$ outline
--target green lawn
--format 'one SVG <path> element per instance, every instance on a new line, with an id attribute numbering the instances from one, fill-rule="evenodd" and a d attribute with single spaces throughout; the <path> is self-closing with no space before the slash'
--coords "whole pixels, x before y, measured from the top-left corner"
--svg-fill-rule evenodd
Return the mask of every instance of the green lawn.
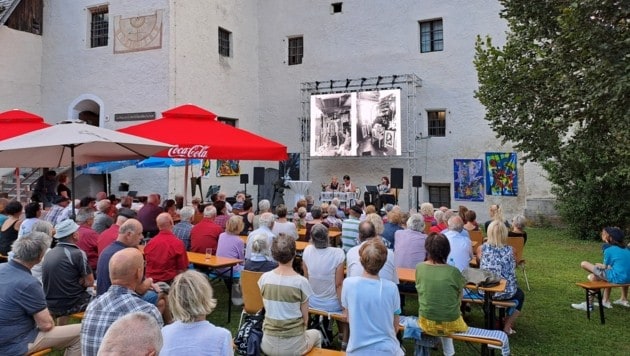
<path id="1" fill-rule="evenodd" d="M 571 309 L 570 304 L 584 301 L 584 291 L 575 285 L 575 281 L 585 281 L 586 273 L 579 268 L 580 261 L 602 262 L 601 243 L 574 240 L 570 238 L 566 230 L 545 228 L 528 228 L 528 241 L 524 252 L 531 291 L 527 291 L 522 271 L 518 271 L 517 276 L 526 296 L 523 312 L 513 328 L 518 332 L 509 339 L 513 355 L 630 355 L 630 309 L 615 305 L 613 310 L 606 310 L 606 325 L 600 325 L 597 309 L 590 321 L 586 319 L 586 312 Z M 234 335 L 238 325 L 241 307 L 232 307 L 232 321 L 227 325 L 227 292 L 223 283 L 214 283 L 215 296 L 219 301 L 217 309 L 208 318 L 213 324 L 230 329 Z M 455 342 L 457 355 L 479 355 L 478 347 Z M 480 308 L 474 306 L 469 322 L 469 326 L 482 327 L 483 314 Z M 409 299 L 404 314 L 416 314 L 417 302 Z M 413 354 L 413 344 L 405 341 L 408 356 Z M 612 300 L 618 299 L 620 290 L 613 290 Z M 433 355 L 441 355 L 441 351 L 434 351 Z"/>

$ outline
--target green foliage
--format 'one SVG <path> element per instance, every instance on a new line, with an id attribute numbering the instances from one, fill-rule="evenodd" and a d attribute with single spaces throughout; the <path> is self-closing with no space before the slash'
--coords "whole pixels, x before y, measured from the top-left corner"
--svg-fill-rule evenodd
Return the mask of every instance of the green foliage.
<path id="1" fill-rule="evenodd" d="M 475 95 L 486 108 L 486 119 L 500 139 L 514 143 L 516 148 L 525 153 L 525 159 L 540 163 L 547 172 L 558 200 L 559 211 L 577 236 L 587 238 L 606 225 L 617 225 L 626 229 L 630 228 L 630 209 L 627 203 L 630 199 L 630 71 L 630 2 L 617 0 L 584 0 L 577 2 L 562 0 L 501 0 L 504 9 L 501 14 L 510 27 L 505 46 L 495 46 L 489 37 L 477 39 L 475 60 L 480 86 Z"/>

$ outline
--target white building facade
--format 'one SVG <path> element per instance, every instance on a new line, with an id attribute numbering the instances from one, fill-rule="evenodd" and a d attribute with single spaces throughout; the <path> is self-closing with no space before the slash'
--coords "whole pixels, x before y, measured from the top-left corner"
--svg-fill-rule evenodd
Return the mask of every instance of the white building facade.
<path id="1" fill-rule="evenodd" d="M 422 176 L 422 185 L 417 191 L 419 202 L 434 200 L 435 191 L 443 195 L 438 201 L 456 209 L 459 204 L 477 211 L 480 221 L 486 218 L 489 205 L 499 203 L 509 216 L 534 208 L 534 215 L 552 196 L 543 172 L 536 164 L 523 164 L 520 155 L 518 169 L 519 196 L 515 197 L 486 196 L 483 202 L 456 201 L 453 189 L 453 159 L 484 159 L 485 152 L 512 152 L 512 147 L 497 140 L 484 118 L 484 109 L 473 96 L 478 84 L 473 62 L 475 37 L 490 35 L 499 46 L 505 38 L 506 24 L 499 17 L 500 6 L 497 0 L 462 1 L 420 0 L 348 0 L 344 1 L 270 0 L 199 1 L 151 0 L 131 1 L 45 0 L 42 36 L 27 34 L 4 27 L 0 28 L 0 45 L 17 50 L 0 58 L 0 112 L 15 107 L 41 114 L 49 123 L 71 118 L 89 118 L 102 127 L 117 129 L 140 121 L 123 121 L 161 112 L 176 105 L 194 102 L 243 128 L 285 144 L 291 153 L 300 153 L 300 179 L 313 182 L 309 192 L 317 198 L 321 183 L 348 174 L 359 187 L 379 183 L 381 176 L 389 176 L 391 168 L 403 168 L 403 188 L 399 190 L 399 203 L 404 209 L 416 206 L 416 188 L 411 187 L 412 176 Z M 402 152 L 400 156 L 374 157 L 310 157 L 309 146 L 310 94 L 356 91 L 361 78 L 366 78 L 364 89 L 401 88 Z M 182 191 L 180 171 L 126 169 L 113 173 L 113 185 L 124 180 L 142 195 L 154 191 L 170 196 Z M 217 177 L 212 174 L 203 185 L 218 184 L 229 194 L 242 187 L 237 177 Z M 431 135 L 429 112 L 443 112 L 443 134 Z M 277 168 L 277 162 L 242 162 L 240 170 L 251 178 L 253 166 Z M 106 40 L 94 38 L 93 22 L 107 23 Z M 400 78 L 418 78 L 408 83 Z M 373 81 L 380 76 L 383 80 L 377 84 Z"/>

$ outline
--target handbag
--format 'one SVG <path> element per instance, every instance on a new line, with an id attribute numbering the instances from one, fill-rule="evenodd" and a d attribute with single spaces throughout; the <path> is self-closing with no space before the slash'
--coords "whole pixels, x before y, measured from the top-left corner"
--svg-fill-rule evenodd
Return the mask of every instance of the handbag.
<path id="1" fill-rule="evenodd" d="M 501 280 L 501 276 L 497 275 L 491 271 L 483 269 L 471 268 L 466 268 L 462 273 L 468 285 L 469 284 L 473 284 L 478 287 L 483 287 L 487 288 L 497 286 Z"/>
<path id="2" fill-rule="evenodd" d="M 264 308 L 256 314 L 252 315 L 246 315 L 243 322 L 240 326 L 234 339 L 235 349 L 237 354 L 240 355 L 255 356 L 260 355 L 260 346 L 263 334 L 262 327 L 264 319 Z"/>

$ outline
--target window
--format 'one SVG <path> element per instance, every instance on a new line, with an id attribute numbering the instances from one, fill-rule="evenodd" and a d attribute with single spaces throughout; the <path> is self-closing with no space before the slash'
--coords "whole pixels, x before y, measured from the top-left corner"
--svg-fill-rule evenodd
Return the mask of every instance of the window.
<path id="1" fill-rule="evenodd" d="M 332 3 L 331 6 L 332 13 L 341 13 L 342 11 L 342 3 L 340 2 L 338 3 Z"/>
<path id="2" fill-rule="evenodd" d="M 431 52 L 436 51 L 443 51 L 443 28 L 442 19 L 438 19 L 436 20 L 424 21 L 420 22 L 420 43 L 421 53 Z"/>
<path id="3" fill-rule="evenodd" d="M 445 121 L 445 115 L 446 113 L 443 109 L 438 111 L 427 111 L 428 117 L 428 136 L 438 136 L 445 137 L 445 131 L 446 126 Z"/>
<path id="4" fill-rule="evenodd" d="M 434 186 L 428 185 L 429 193 L 429 201 L 433 206 L 437 208 L 443 206 L 450 207 L 451 202 L 450 199 L 450 185 L 444 186 Z"/>
<path id="5" fill-rule="evenodd" d="M 217 119 L 218 121 L 231 126 L 233 127 L 237 127 L 237 123 L 238 119 L 222 117 L 218 117 Z"/>
<path id="6" fill-rule="evenodd" d="M 294 65 L 301 64 L 303 56 L 303 37 L 299 37 L 289 38 L 288 45 L 288 65 Z"/>
<path id="7" fill-rule="evenodd" d="M 100 47 L 108 46 L 108 6 L 101 6 L 100 7 L 92 8 L 90 9 L 91 21 L 91 29 L 90 48 Z"/>
<path id="8" fill-rule="evenodd" d="M 218 35 L 218 51 L 220 55 L 226 57 L 230 57 L 231 33 L 231 32 L 226 30 L 222 28 L 219 28 Z"/>

